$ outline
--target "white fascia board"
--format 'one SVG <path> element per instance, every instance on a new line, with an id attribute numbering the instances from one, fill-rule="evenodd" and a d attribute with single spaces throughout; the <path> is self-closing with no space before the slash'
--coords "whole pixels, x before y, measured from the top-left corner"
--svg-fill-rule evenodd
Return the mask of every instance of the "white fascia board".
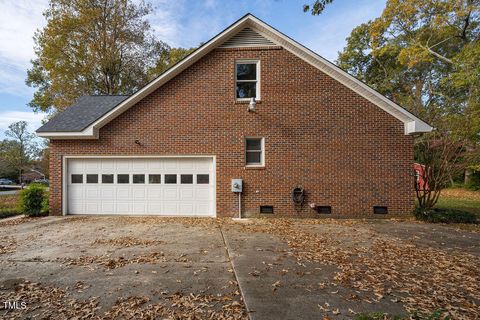
<path id="1" fill-rule="evenodd" d="M 99 137 L 99 130 L 97 130 L 93 127 L 89 127 L 84 130 L 80 132 L 38 132 L 35 134 L 39 137 L 50 139 L 98 139 Z"/>

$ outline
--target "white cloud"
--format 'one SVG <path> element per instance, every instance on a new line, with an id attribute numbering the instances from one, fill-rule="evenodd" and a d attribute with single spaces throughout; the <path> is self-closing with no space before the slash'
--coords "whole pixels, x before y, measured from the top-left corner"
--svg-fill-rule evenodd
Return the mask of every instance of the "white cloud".
<path id="1" fill-rule="evenodd" d="M 43 113 L 38 113 L 23 111 L 7 111 L 5 112 L 0 112 L 0 138 L 5 137 L 5 130 L 7 130 L 9 125 L 14 122 L 21 121 L 28 121 L 28 129 L 31 133 L 38 129 L 41 125 L 43 120 L 47 115 Z"/>
<path id="2" fill-rule="evenodd" d="M 44 19 L 42 13 L 48 6 L 48 0 L 18 0 L 14 1 L 6 0 L 0 0 L 0 42 L 2 45 L 0 47 L 0 92 L 11 93 L 18 95 L 25 95 L 26 91 L 30 93 L 25 86 L 26 71 L 30 64 L 29 62 L 34 56 L 33 44 L 34 45 L 33 37 L 36 30 L 44 25 Z"/>

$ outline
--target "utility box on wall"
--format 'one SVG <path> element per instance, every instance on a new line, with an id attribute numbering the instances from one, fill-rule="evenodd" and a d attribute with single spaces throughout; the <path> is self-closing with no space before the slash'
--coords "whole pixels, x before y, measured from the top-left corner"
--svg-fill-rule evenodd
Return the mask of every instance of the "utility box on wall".
<path id="1" fill-rule="evenodd" d="M 241 193 L 243 189 L 243 180 L 241 179 L 232 179 L 231 186 L 231 191 L 237 193 Z"/>

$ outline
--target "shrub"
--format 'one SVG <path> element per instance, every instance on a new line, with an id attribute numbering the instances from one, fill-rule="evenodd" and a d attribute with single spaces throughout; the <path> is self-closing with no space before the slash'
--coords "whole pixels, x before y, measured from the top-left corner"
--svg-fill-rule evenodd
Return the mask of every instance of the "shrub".
<path id="1" fill-rule="evenodd" d="M 461 223 L 474 224 L 479 223 L 475 214 L 469 212 L 456 209 L 449 209 L 437 208 L 429 209 L 415 208 L 414 213 L 415 217 L 419 220 L 434 223 Z"/>
<path id="2" fill-rule="evenodd" d="M 23 213 L 30 216 L 39 216 L 45 214 L 45 202 L 48 197 L 46 189 L 44 186 L 37 184 L 31 184 L 21 192 L 20 201 L 20 207 Z"/>
<path id="3" fill-rule="evenodd" d="M 477 171 L 473 172 L 470 178 L 470 182 L 465 185 L 465 187 L 471 190 L 477 191 L 480 190 L 480 171 Z"/>

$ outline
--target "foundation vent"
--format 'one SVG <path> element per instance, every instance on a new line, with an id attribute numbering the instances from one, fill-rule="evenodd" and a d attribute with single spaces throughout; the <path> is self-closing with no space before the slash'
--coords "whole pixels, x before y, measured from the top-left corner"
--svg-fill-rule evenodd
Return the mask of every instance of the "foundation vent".
<path id="1" fill-rule="evenodd" d="M 331 214 L 332 212 L 332 207 L 330 206 L 317 206 L 316 209 L 318 214 Z"/>
<path id="2" fill-rule="evenodd" d="M 273 214 L 274 212 L 273 206 L 260 206 L 260 213 L 263 214 Z"/>
<path id="3" fill-rule="evenodd" d="M 388 212 L 388 208 L 385 206 L 374 206 L 373 209 L 373 213 L 376 214 L 387 214 Z"/>

